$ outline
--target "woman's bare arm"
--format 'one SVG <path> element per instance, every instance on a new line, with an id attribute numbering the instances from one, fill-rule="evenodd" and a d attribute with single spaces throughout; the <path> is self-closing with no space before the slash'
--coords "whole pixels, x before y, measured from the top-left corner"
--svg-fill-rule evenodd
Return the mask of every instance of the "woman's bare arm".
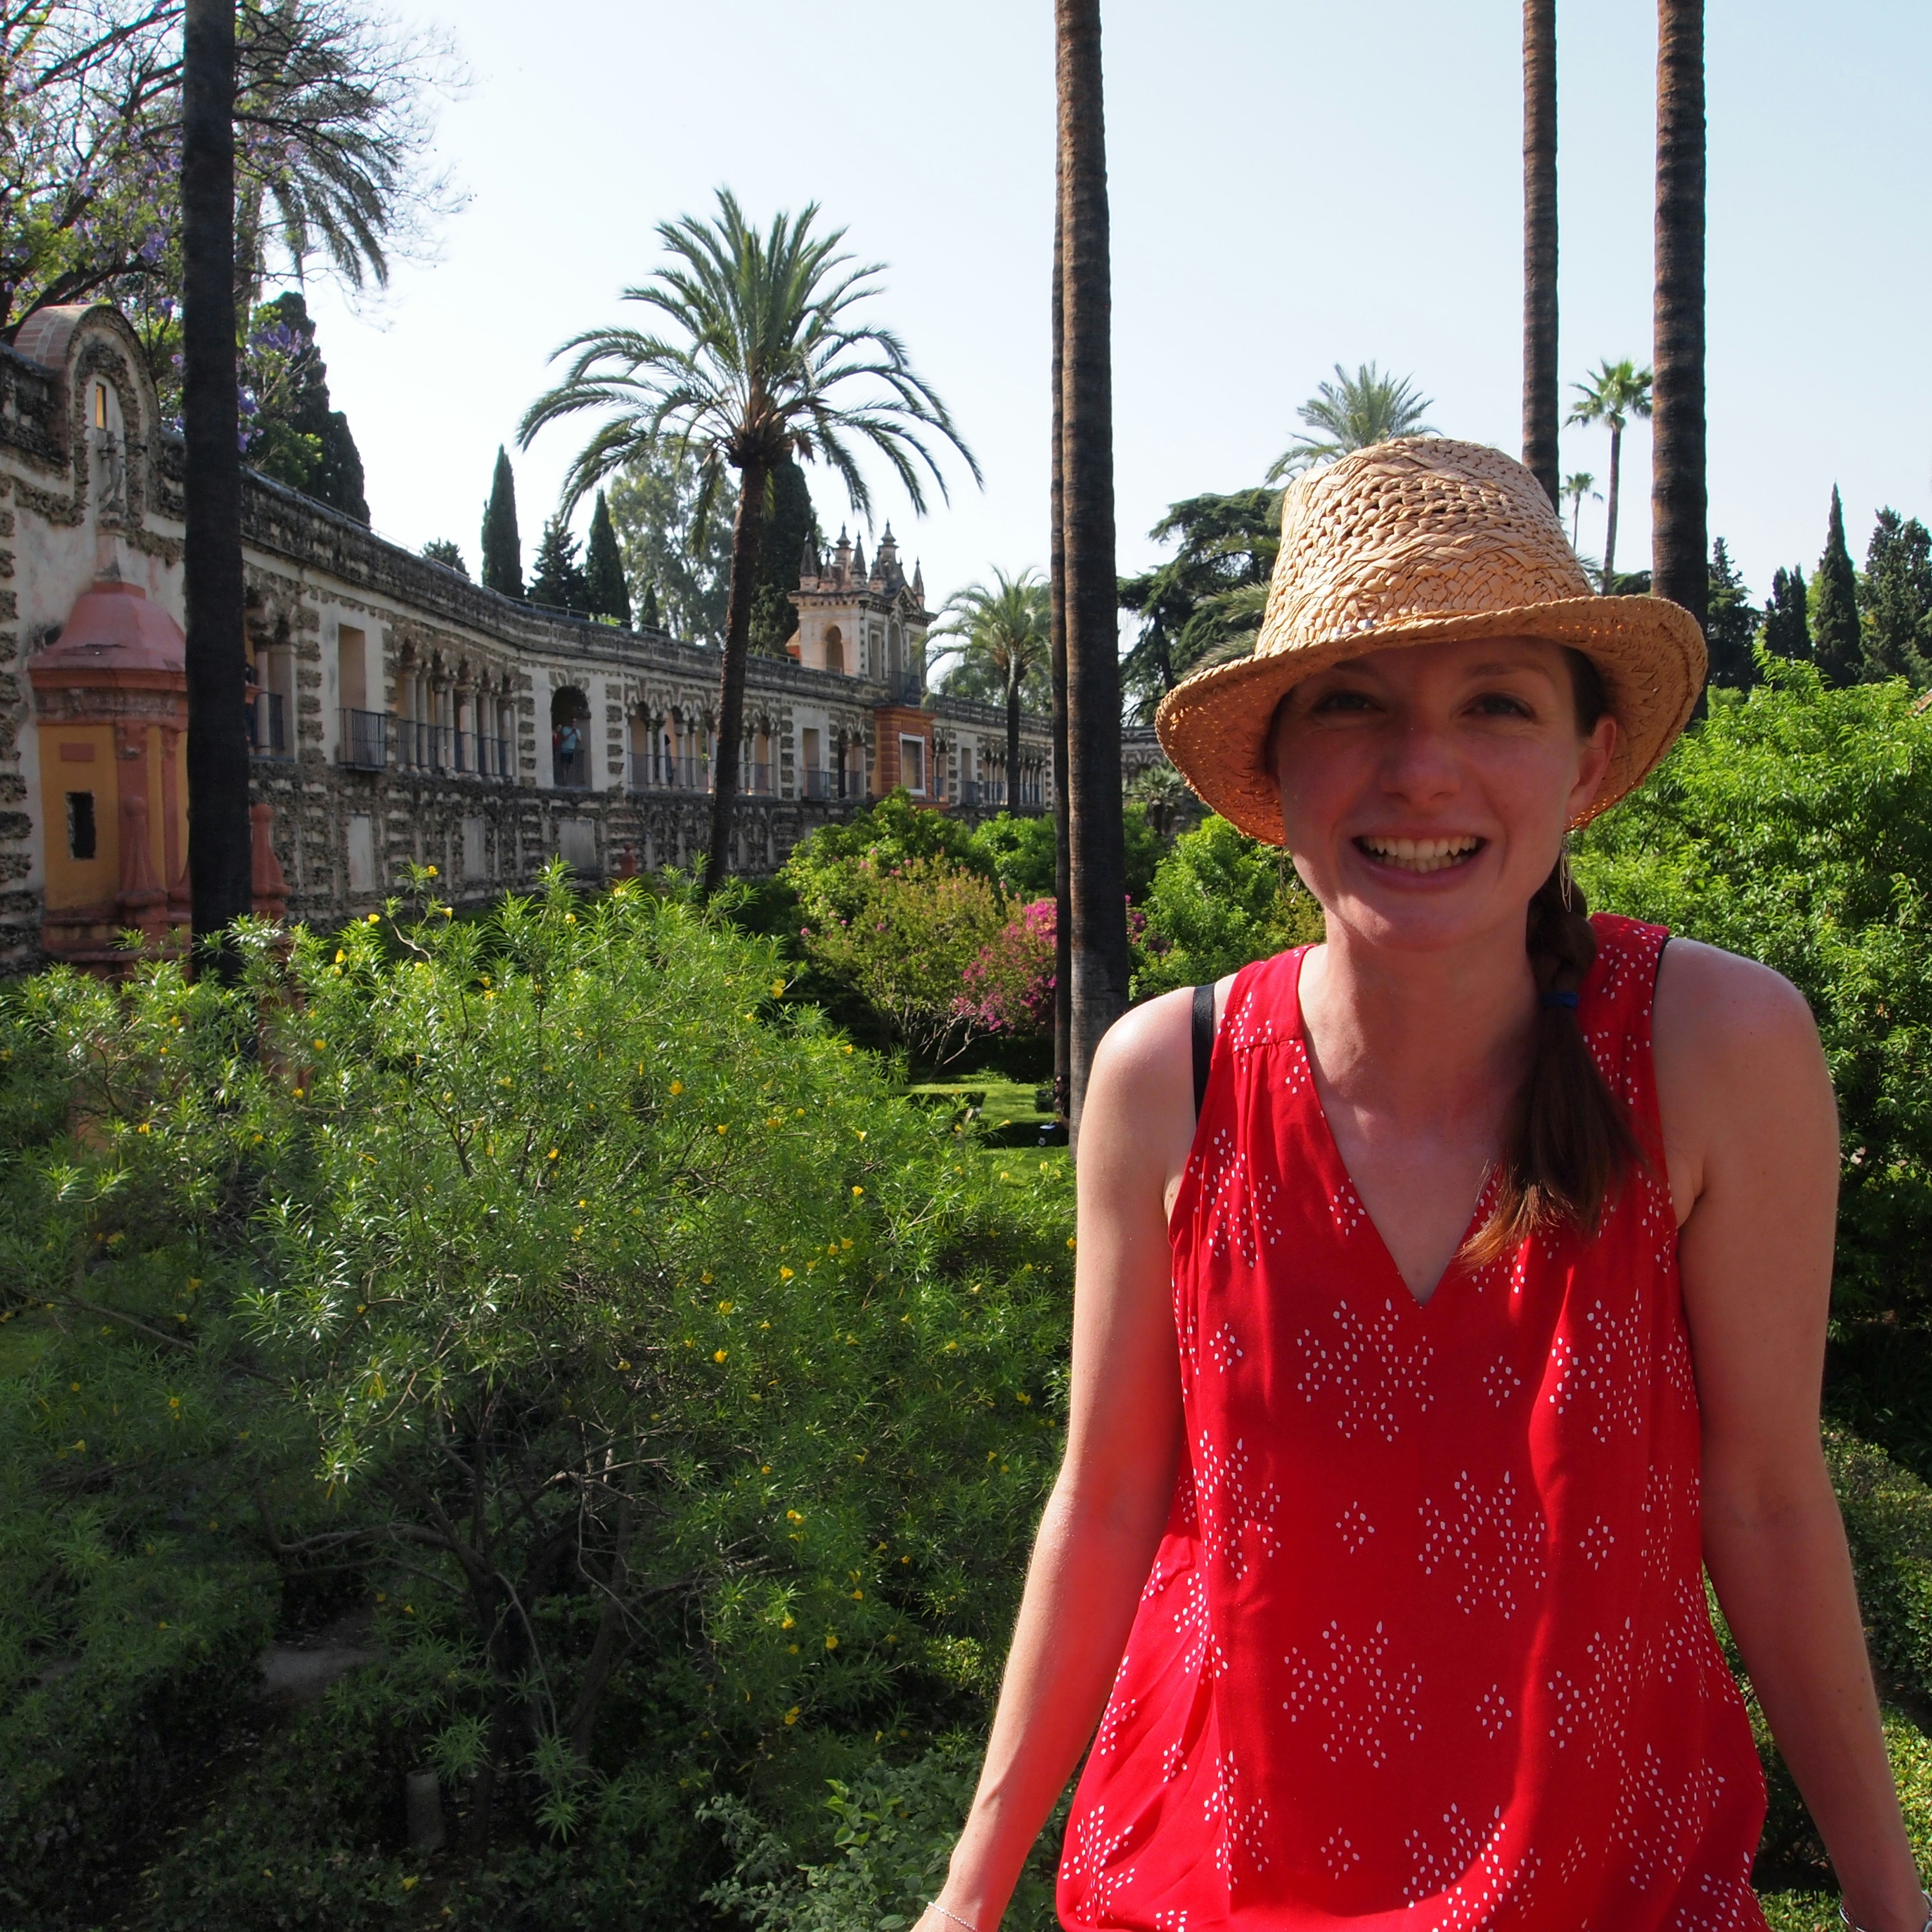
<path id="1" fill-rule="evenodd" d="M 1078 1178 L 1078 1240 L 1070 1412 L 1065 1458 L 1038 1533 L 981 1779 L 938 1903 L 980 1932 L 993 1932 L 1040 1830 L 1085 1748 L 1103 1707 L 1166 1519 L 1174 1479 L 1182 1422 L 1164 1202 L 1169 1180 L 1184 1166 L 1193 1127 L 1187 995 L 1183 992 L 1137 1008 L 1114 1027 L 1097 1054 L 1084 1109 Z M 929 1910 L 923 1932 L 955 1932 L 949 1921 Z"/>
<path id="2" fill-rule="evenodd" d="M 1925 1912 L 1886 1757 L 1844 1533 L 1819 1443 L 1819 1406 L 1834 1229 L 1839 1146 L 1835 1107 L 1814 1024 L 1801 995 L 1768 970 L 1712 949 L 1673 940 L 1664 955 L 1656 1010 L 1656 1056 L 1671 1179 L 1680 1214 L 1682 1282 L 1703 1421 L 1702 1522 L 1706 1562 L 1738 1648 L 1780 1748 L 1827 1846 L 1850 1913 L 1869 1932 L 1920 1932 Z"/>

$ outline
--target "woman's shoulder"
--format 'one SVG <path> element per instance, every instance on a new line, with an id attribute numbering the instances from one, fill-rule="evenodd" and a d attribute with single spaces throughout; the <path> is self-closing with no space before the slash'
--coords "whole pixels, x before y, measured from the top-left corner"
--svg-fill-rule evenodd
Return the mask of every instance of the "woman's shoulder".
<path id="1" fill-rule="evenodd" d="M 1816 1023 L 1803 994 L 1783 975 L 1762 963 L 1702 942 L 1674 937 L 1664 950 L 1658 971 L 1654 1024 L 1661 1046 L 1666 1036 L 1699 1047 L 1703 1054 L 1722 1056 L 1762 1049 L 1786 1036 L 1816 1046 Z"/>

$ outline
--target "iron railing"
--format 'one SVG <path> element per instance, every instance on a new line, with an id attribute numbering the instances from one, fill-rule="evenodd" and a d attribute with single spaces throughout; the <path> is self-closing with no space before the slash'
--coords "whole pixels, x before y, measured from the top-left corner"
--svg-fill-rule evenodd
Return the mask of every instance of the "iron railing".
<path id="1" fill-rule="evenodd" d="M 632 789 L 709 792 L 710 782 L 709 760 L 698 757 L 676 757 L 661 748 L 656 752 L 633 751 L 630 755 L 630 784 Z"/>
<path id="2" fill-rule="evenodd" d="M 343 707 L 340 714 L 339 761 L 345 766 L 364 770 L 385 770 L 389 763 L 394 741 L 393 726 L 395 722 L 388 713 Z"/>

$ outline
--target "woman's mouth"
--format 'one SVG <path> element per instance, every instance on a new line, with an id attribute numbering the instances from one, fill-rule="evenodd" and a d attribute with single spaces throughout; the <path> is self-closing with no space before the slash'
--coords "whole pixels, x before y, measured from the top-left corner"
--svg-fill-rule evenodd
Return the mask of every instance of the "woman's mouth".
<path id="1" fill-rule="evenodd" d="M 1381 863 L 1414 873 L 1431 873 L 1455 867 L 1469 861 L 1487 842 L 1470 834 L 1418 839 L 1364 836 L 1354 841 L 1359 850 Z"/>

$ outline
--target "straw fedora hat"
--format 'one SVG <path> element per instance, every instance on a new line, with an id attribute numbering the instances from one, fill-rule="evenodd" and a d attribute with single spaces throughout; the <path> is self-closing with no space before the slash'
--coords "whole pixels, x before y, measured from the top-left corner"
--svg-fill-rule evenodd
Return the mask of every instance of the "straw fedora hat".
<path id="1" fill-rule="evenodd" d="M 1278 844 L 1283 838 L 1277 786 L 1268 764 L 1268 737 L 1278 701 L 1301 680 L 1351 657 L 1395 646 L 1493 636 L 1531 638 L 1576 648 L 1597 666 L 1619 729 L 1617 747 L 1599 794 L 1573 823 L 1586 824 L 1643 782 L 1687 722 L 1706 678 L 1706 651 L 1696 620 L 1683 608 L 1659 597 L 1595 595 L 1539 484 L 1526 467 L 1493 448 L 1442 438 L 1415 436 L 1373 446 L 1306 475 L 1284 493 L 1281 544 L 1254 653 L 1189 677 L 1166 694 L 1156 713 L 1158 736 L 1170 759 L 1207 804 L 1252 836 Z"/>

